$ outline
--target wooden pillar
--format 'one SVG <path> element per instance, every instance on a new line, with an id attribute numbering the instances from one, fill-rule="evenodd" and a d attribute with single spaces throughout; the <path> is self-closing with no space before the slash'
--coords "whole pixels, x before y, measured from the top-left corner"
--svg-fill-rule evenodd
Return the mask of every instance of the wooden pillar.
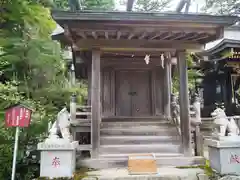
<path id="1" fill-rule="evenodd" d="M 98 50 L 93 50 L 92 53 L 92 62 L 91 87 L 91 101 L 92 111 L 91 130 L 91 138 L 92 150 L 91 154 L 92 158 L 97 158 L 99 154 L 100 138 L 100 132 L 101 112 L 101 101 L 100 103 L 101 90 L 100 75 L 101 77 L 100 68 L 100 51 Z"/>
<path id="2" fill-rule="evenodd" d="M 169 67 L 170 65 L 169 70 L 170 68 L 169 72 L 170 82 L 169 81 L 170 85 L 170 97 L 173 91 L 172 88 L 173 90 L 172 83 L 172 65 L 170 61 L 170 64 Z M 170 58 L 170 60 L 171 60 L 171 59 Z"/>
<path id="3" fill-rule="evenodd" d="M 170 60 L 168 59 L 167 58 L 164 62 L 164 115 L 168 118 L 172 117 L 171 116 L 170 104 L 171 98 L 171 90 L 170 86 L 171 82 L 170 71 Z"/>
<path id="4" fill-rule="evenodd" d="M 187 65 L 186 54 L 186 52 L 185 51 L 181 51 L 179 52 L 178 53 L 178 67 L 180 87 L 179 91 L 180 107 L 180 122 L 182 139 L 182 143 L 183 151 L 185 156 L 192 156 L 191 141 L 191 128 L 190 124 L 189 107 L 188 85 Z"/>
<path id="5" fill-rule="evenodd" d="M 91 86 L 92 80 L 92 75 L 91 77 L 92 72 L 91 74 L 92 68 L 91 69 L 92 64 L 91 64 L 92 63 L 88 64 L 88 98 L 87 105 L 91 106 L 91 88 L 92 84 Z M 91 59 L 90 61 L 92 62 Z"/>

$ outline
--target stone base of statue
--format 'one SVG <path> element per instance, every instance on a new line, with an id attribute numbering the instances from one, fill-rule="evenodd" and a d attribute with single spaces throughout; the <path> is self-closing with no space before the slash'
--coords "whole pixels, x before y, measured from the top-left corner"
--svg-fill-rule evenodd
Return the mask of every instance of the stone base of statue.
<path id="1" fill-rule="evenodd" d="M 43 142 L 38 144 L 38 148 L 41 152 L 40 167 L 40 177 L 54 178 L 65 177 L 73 177 L 75 170 L 76 153 L 76 149 L 78 144 L 78 142 L 71 142 L 68 140 L 55 137 L 53 138 L 47 139 Z"/>
<path id="2" fill-rule="evenodd" d="M 240 136 L 225 136 L 217 138 L 205 140 L 207 145 L 208 145 L 209 153 L 209 159 L 211 168 L 212 168 L 221 174 L 233 174 L 240 175 Z"/>

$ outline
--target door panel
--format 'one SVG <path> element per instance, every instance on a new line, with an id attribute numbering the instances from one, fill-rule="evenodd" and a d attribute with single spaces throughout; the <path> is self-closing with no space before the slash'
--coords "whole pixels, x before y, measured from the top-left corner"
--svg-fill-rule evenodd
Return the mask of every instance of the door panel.
<path id="1" fill-rule="evenodd" d="M 149 116 L 151 115 L 150 82 L 150 73 L 147 71 L 120 71 L 116 73 L 116 115 L 119 116 Z"/>
<path id="2" fill-rule="evenodd" d="M 131 116 L 131 96 L 129 96 L 129 92 L 131 91 L 131 82 L 129 78 L 131 74 L 130 75 L 129 71 L 118 71 L 116 74 L 116 115 L 119 116 Z"/>
<path id="3" fill-rule="evenodd" d="M 155 84 L 154 88 L 155 92 L 155 97 L 154 101 L 155 99 L 156 109 L 156 115 L 160 115 L 164 114 L 163 105 L 163 81 L 164 83 L 163 76 L 163 68 L 161 67 L 157 67 L 155 70 L 155 76 L 154 78 Z"/>
<path id="4" fill-rule="evenodd" d="M 147 71 L 136 71 L 138 72 L 134 72 L 134 76 L 132 76 L 132 91 L 136 94 L 132 96 L 132 116 L 150 116 L 151 114 L 150 92 L 149 86 L 150 88 L 150 82 L 149 84 L 150 79 L 149 72 Z"/>
<path id="5" fill-rule="evenodd" d="M 114 116 L 115 114 L 115 73 L 113 70 L 109 69 L 104 69 L 102 75 L 102 108 L 103 116 L 105 117 L 110 116 Z"/>

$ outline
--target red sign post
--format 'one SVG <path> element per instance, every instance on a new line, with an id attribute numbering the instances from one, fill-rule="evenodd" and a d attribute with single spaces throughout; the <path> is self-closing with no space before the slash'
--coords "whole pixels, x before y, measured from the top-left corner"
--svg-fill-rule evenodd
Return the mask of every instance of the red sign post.
<path id="1" fill-rule="evenodd" d="M 7 109 L 5 115 L 5 123 L 6 127 L 28 127 L 30 124 L 31 117 L 31 113 L 32 111 L 28 108 L 24 106 L 20 105 L 15 105 L 17 106 L 13 106 Z"/>
<path id="2" fill-rule="evenodd" d="M 25 106 L 20 104 L 16 104 L 7 108 L 5 114 L 5 126 L 8 127 L 16 127 L 15 139 L 14 150 L 13 160 L 12 169 L 12 176 L 11 180 L 13 180 L 15 179 L 16 165 L 17 152 L 18 146 L 19 128 L 20 127 L 28 127 L 30 124 L 32 110 Z"/>

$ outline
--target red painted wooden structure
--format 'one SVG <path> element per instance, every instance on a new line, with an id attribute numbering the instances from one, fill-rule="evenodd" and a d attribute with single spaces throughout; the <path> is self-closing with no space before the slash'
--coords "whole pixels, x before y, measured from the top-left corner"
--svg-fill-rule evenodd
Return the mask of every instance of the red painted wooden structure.
<path id="1" fill-rule="evenodd" d="M 6 109 L 5 116 L 5 126 L 8 127 L 27 127 L 31 124 L 30 123 L 31 118 L 32 110 L 25 106 L 20 104 L 16 104 L 12 106 L 11 106 Z"/>

